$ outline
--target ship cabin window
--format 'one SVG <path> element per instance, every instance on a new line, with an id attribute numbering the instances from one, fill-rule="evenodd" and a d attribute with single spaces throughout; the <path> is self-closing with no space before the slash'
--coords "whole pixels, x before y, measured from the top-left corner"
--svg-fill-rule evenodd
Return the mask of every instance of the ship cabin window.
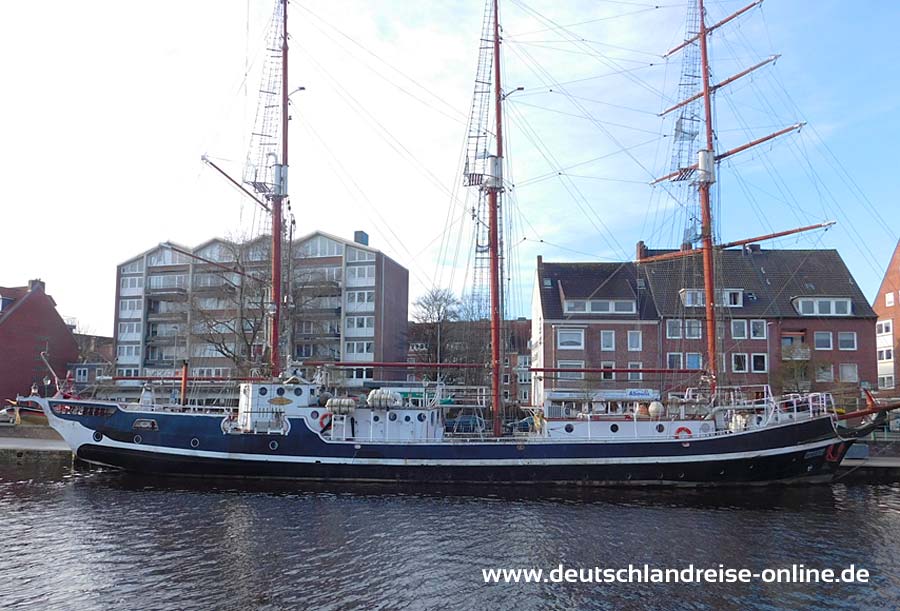
<path id="1" fill-rule="evenodd" d="M 800 315 L 807 316 L 847 316 L 851 314 L 852 310 L 850 299 L 844 298 L 799 298 L 794 300 L 794 305 L 795 309 Z"/>

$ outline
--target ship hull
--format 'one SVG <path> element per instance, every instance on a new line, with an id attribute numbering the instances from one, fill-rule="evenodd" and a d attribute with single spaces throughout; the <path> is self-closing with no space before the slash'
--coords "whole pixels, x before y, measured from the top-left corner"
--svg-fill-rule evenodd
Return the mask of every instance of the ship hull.
<path id="1" fill-rule="evenodd" d="M 87 444 L 77 451 L 78 458 L 91 463 L 146 474 L 178 476 L 388 483 L 544 485 L 585 487 L 606 486 L 675 486 L 686 487 L 726 485 L 809 484 L 830 482 L 839 463 L 827 460 L 826 455 L 829 447 L 753 457 L 724 459 L 705 459 L 682 462 L 631 462 L 627 460 L 612 462 L 509 465 L 487 463 L 478 466 L 428 465 L 403 465 L 373 462 L 369 463 L 301 461 L 274 461 L 239 458 L 217 458 L 146 452 Z"/>
<path id="2" fill-rule="evenodd" d="M 308 427 L 304 419 L 292 419 L 288 434 L 223 434 L 222 416 L 131 412 L 117 411 L 112 417 L 51 415 L 51 423 L 65 438 L 80 459 L 95 464 L 142 473 L 179 476 L 297 479 L 315 481 L 383 482 L 589 486 L 620 485 L 689 486 L 783 483 L 813 483 L 830 481 L 850 443 L 837 437 L 830 417 L 819 417 L 746 432 L 676 440 L 612 440 L 558 439 L 445 440 L 437 442 L 384 442 L 368 439 L 333 441 Z M 136 423 L 152 415 L 156 430 L 135 430 Z"/>

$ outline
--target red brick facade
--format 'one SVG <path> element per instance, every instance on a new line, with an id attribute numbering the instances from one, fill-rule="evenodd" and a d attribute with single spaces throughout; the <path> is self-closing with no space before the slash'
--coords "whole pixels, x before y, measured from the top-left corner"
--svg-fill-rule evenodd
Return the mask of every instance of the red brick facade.
<path id="1" fill-rule="evenodd" d="M 896 351 L 900 342 L 900 332 L 895 327 L 900 320 L 900 244 L 899 242 L 892 256 L 878 292 L 873 303 L 873 308 L 878 316 L 878 321 L 876 331 L 876 345 L 875 350 L 877 362 L 879 389 L 896 392 L 900 375 Z"/>
<path id="2" fill-rule="evenodd" d="M 32 280 L 27 287 L 9 288 L 0 288 L 0 389 L 0 401 L 14 398 L 18 394 L 28 394 L 33 383 L 39 383 L 43 394 L 44 388 L 41 382 L 49 373 L 40 356 L 42 351 L 48 352 L 51 365 L 61 377 L 65 377 L 67 364 L 77 360 L 79 351 L 71 329 L 65 323 L 56 310 L 56 305 L 52 298 L 44 292 L 44 283 L 38 280 Z"/>

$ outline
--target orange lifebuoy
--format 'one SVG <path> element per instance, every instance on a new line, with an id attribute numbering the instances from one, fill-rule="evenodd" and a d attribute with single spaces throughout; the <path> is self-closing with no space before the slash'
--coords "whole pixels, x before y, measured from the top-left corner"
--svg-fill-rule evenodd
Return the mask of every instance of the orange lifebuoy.
<path id="1" fill-rule="evenodd" d="M 326 412 L 319 418 L 320 429 L 323 431 L 330 426 L 332 418 L 332 414 L 330 412 Z"/>
<path id="2" fill-rule="evenodd" d="M 674 435 L 675 439 L 680 439 L 684 434 L 688 437 L 693 437 L 692 430 L 685 426 L 681 426 L 675 431 Z"/>

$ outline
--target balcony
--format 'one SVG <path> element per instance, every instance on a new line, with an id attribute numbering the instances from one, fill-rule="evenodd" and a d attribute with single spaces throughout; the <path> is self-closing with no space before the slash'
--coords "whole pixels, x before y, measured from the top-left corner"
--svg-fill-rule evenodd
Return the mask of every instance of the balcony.
<path id="1" fill-rule="evenodd" d="M 804 345 L 794 345 L 782 348 L 782 361 L 809 361 L 811 352 L 809 346 Z"/>
<path id="2" fill-rule="evenodd" d="M 164 311 L 151 311 L 147 313 L 147 320 L 151 322 L 185 322 L 187 319 L 187 313 L 184 311 L 177 311 L 168 310 Z"/>

